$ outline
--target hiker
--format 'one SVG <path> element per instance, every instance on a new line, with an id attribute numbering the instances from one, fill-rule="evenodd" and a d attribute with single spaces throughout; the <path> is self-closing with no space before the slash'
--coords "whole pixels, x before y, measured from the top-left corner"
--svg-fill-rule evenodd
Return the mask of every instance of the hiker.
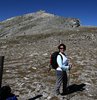
<path id="1" fill-rule="evenodd" d="M 60 89 L 62 83 L 63 85 L 63 89 L 62 87 L 63 91 L 62 94 L 65 94 L 67 90 L 67 80 L 68 82 L 67 76 L 67 72 L 66 71 L 71 69 L 71 65 L 68 64 L 68 60 L 65 54 L 66 46 L 67 45 L 61 44 L 58 46 L 59 52 L 59 53 L 57 57 L 57 61 L 58 67 L 56 69 L 56 78 L 55 91 L 58 96 L 60 93 Z"/>

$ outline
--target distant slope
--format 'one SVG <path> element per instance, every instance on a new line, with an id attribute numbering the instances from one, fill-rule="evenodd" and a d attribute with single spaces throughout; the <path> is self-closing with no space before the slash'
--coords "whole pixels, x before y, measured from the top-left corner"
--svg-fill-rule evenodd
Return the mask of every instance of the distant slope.
<path id="1" fill-rule="evenodd" d="M 26 14 L 21 16 L 14 17 L 1 22 L 0 23 L 0 37 L 7 37 L 19 35 L 23 35 L 27 34 L 26 35 L 30 34 L 30 35 L 34 34 L 38 34 L 43 33 L 43 34 L 48 33 L 50 33 L 64 30 L 73 28 L 80 26 L 80 21 L 78 19 L 74 18 L 66 18 L 58 16 L 56 16 L 52 14 L 47 13 L 44 11 L 39 11 L 35 13 Z"/>

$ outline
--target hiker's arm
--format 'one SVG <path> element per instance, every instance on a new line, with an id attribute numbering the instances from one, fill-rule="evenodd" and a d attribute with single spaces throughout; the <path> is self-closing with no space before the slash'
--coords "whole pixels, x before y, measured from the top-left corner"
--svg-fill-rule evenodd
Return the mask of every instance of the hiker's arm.
<path id="1" fill-rule="evenodd" d="M 63 65 L 62 59 L 60 55 L 59 56 L 58 54 L 57 59 L 58 66 L 64 70 L 68 70 L 69 68 L 68 64 L 67 67 L 64 63 Z"/>

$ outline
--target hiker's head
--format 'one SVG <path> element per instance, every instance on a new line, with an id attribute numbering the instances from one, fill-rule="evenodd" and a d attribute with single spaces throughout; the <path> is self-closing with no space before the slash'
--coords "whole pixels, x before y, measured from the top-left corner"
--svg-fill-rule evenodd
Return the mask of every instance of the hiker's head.
<path id="1" fill-rule="evenodd" d="M 64 52 L 66 49 L 66 45 L 62 44 L 61 43 L 58 47 L 58 48 L 60 52 Z"/>
<path id="2" fill-rule="evenodd" d="M 11 92 L 11 90 L 10 86 L 6 86 L 8 85 L 1 87 L 0 90 L 0 98 L 6 98 Z M 0 99 L 0 100 L 1 100 L 2 99 Z M 4 100 L 5 100 L 6 99 L 4 99 Z"/>

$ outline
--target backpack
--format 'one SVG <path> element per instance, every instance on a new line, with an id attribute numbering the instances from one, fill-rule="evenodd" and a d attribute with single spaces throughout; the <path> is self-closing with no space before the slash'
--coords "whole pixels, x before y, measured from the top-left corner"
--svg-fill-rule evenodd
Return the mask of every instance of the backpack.
<path id="1" fill-rule="evenodd" d="M 63 60 L 62 56 L 61 56 L 58 51 L 55 51 L 55 52 L 51 54 L 50 61 L 50 67 L 54 69 L 56 69 L 58 67 L 57 60 L 57 56 L 60 55 L 62 59 Z"/>

